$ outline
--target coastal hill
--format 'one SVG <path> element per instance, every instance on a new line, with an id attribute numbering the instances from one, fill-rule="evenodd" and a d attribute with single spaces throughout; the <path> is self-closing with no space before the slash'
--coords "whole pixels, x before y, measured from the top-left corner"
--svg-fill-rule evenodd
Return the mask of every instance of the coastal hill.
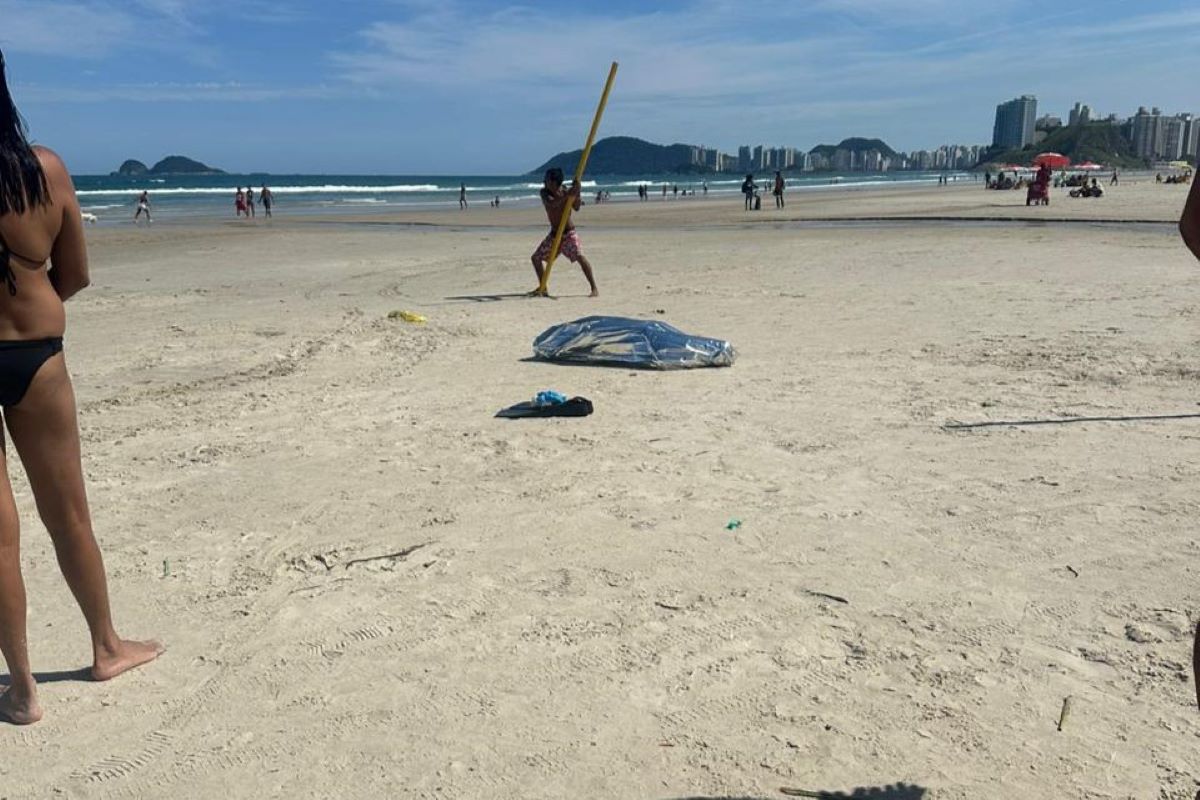
<path id="1" fill-rule="evenodd" d="M 617 136 L 603 139 L 595 143 L 587 167 L 588 173 L 594 175 L 624 175 L 664 173 L 711 173 L 713 169 L 695 162 L 699 148 L 686 144 L 659 145 L 633 137 Z M 896 152 L 881 140 L 857 137 L 851 137 L 836 145 L 819 145 L 810 151 L 828 161 L 839 151 L 848 151 L 860 156 L 869 152 L 878 152 L 884 157 L 896 157 Z M 558 167 L 568 176 L 572 175 L 582 153 L 578 150 L 559 153 L 529 173 L 532 176 L 540 176 L 550 167 Z"/>
<path id="2" fill-rule="evenodd" d="M 126 160 L 117 171 L 111 174 L 130 177 L 137 177 L 149 175 L 214 175 L 225 174 L 224 171 L 183 156 L 174 155 L 165 158 L 156 163 L 153 167 L 147 168 L 145 164 L 136 160 Z"/>
<path id="3" fill-rule="evenodd" d="M 594 144 L 588 163 L 588 174 L 626 174 L 684 172 L 690 169 L 692 146 L 683 144 L 659 145 L 632 137 L 616 136 L 602 139 Z M 560 167 L 568 177 L 572 175 L 582 154 L 581 148 L 572 151 L 559 153 L 528 174 L 539 176 L 552 167 Z"/>
<path id="4" fill-rule="evenodd" d="M 876 138 L 850 137 L 835 145 L 819 145 L 810 150 L 810 154 L 819 155 L 832 159 L 838 150 L 851 151 L 860 154 L 874 150 L 889 158 L 899 155 L 883 141 Z"/>
<path id="5" fill-rule="evenodd" d="M 1117 127 L 1105 122 L 1090 122 L 1079 125 L 1067 126 L 1056 129 L 1040 142 L 1020 149 L 987 153 L 984 163 L 1030 164 L 1039 153 L 1056 152 L 1068 157 L 1075 163 L 1091 161 L 1109 166 L 1123 168 L 1147 168 L 1148 162 L 1136 154 L 1131 143 L 1122 135 Z"/>

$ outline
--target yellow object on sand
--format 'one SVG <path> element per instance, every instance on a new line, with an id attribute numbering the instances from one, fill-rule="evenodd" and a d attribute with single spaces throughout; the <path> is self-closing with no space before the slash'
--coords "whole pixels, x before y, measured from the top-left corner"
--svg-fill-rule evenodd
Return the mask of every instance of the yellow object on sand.
<path id="1" fill-rule="evenodd" d="M 391 319 L 401 319 L 407 322 L 419 324 L 423 324 L 427 321 L 426 317 L 417 313 L 405 310 L 394 310 L 387 315 Z"/>
<path id="2" fill-rule="evenodd" d="M 613 62 L 583 150 L 574 174 L 574 185 L 579 186 L 588 160 L 618 67 L 618 62 Z M 572 203 L 567 203 L 562 214 L 539 286 L 533 294 L 539 296 L 548 296 L 548 283 L 552 267 L 558 255 L 564 233 L 572 211 Z"/>

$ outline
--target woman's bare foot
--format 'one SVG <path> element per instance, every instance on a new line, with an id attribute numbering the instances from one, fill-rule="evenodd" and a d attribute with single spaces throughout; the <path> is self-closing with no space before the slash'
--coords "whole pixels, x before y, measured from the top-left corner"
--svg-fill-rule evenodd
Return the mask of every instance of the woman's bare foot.
<path id="1" fill-rule="evenodd" d="M 154 640 L 142 641 L 118 640 L 115 647 L 97 649 L 91 675 L 97 681 L 107 681 L 123 673 L 156 659 L 165 649 L 162 644 Z"/>
<path id="2" fill-rule="evenodd" d="M 37 701 L 36 696 L 31 695 L 26 698 L 16 698 L 11 688 L 0 694 L 0 721 L 6 722 L 17 725 L 27 725 L 35 723 L 42 719 L 43 713 L 41 708 Z"/>

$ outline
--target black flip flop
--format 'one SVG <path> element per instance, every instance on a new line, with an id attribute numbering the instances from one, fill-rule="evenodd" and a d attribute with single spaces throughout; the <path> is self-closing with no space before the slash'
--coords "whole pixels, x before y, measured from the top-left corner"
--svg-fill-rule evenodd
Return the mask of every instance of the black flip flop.
<path id="1" fill-rule="evenodd" d="M 581 417 L 591 415 L 594 409 L 590 400 L 582 397 L 574 397 L 562 403 L 549 405 L 538 405 L 529 401 L 523 402 L 499 411 L 495 416 L 500 418 L 555 417 Z"/>

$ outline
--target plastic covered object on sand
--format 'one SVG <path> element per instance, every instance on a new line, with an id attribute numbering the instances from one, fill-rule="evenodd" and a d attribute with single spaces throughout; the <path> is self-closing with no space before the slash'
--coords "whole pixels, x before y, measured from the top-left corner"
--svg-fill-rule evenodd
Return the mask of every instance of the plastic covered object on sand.
<path id="1" fill-rule="evenodd" d="M 652 369 L 685 369 L 690 368 L 732 366 L 736 358 L 736 351 L 728 341 L 689 335 L 670 325 L 658 321 L 606 316 L 591 316 L 553 326 L 542 333 L 534 341 L 534 357 L 553 361 L 641 367 Z"/>

